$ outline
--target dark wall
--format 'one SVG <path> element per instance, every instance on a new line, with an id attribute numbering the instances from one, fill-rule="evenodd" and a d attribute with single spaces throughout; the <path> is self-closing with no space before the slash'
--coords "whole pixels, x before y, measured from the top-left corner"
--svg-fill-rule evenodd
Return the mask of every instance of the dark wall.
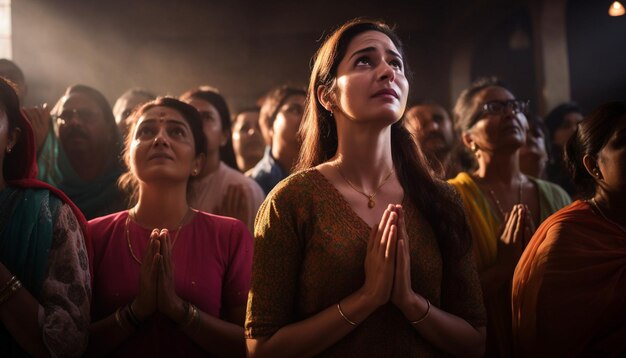
<path id="1" fill-rule="evenodd" d="M 488 31 L 476 40 L 474 59 L 472 66 L 472 80 L 485 76 L 496 76 L 508 84 L 516 97 L 520 99 L 531 100 L 531 110 L 536 111 L 538 100 L 536 89 L 535 67 L 533 61 L 533 48 L 530 16 L 527 10 L 519 10 L 505 16 L 499 17 L 499 21 Z M 524 47 L 517 48 L 511 43 L 512 35 L 517 32 L 525 37 L 528 41 Z"/>
<path id="2" fill-rule="evenodd" d="M 98 88 L 112 101 L 129 87 L 142 86 L 161 94 L 177 95 L 190 88 L 202 84 L 209 84 L 220 89 L 234 109 L 248 107 L 272 86 L 285 82 L 307 85 L 309 72 L 309 60 L 319 45 L 319 39 L 332 28 L 349 19 L 359 16 L 375 17 L 397 25 L 399 33 L 406 43 L 407 54 L 413 73 L 410 99 L 429 97 L 446 102 L 448 90 L 447 63 L 444 58 L 445 46 L 440 40 L 444 18 L 438 4 L 400 3 L 396 6 L 374 0 L 360 1 L 358 6 L 330 1 L 303 2 L 275 1 L 269 3 L 238 0 L 223 2 L 192 0 L 177 2 L 161 0 L 125 1 L 33 0 L 13 2 L 14 59 L 24 70 L 30 90 L 27 103 L 56 102 L 67 85 L 82 83 Z"/>
<path id="3" fill-rule="evenodd" d="M 56 0 L 13 1 L 14 60 L 24 69 L 30 90 L 26 103 L 55 102 L 67 86 L 80 82 L 99 88 L 112 101 L 129 87 L 142 86 L 161 94 L 177 95 L 202 83 L 220 88 L 234 110 L 249 106 L 272 86 L 286 82 L 303 85 L 308 83 L 309 62 L 323 35 L 346 20 L 360 16 L 374 17 L 395 24 L 405 44 L 408 61 L 413 72 L 409 100 L 430 98 L 450 107 L 456 98 L 450 98 L 450 64 L 460 43 L 473 43 L 470 79 L 485 75 L 499 75 L 514 87 L 517 97 L 535 100 L 538 96 L 532 50 L 512 50 L 508 45 L 510 34 L 519 24 L 533 40 L 528 12 L 528 0 L 459 2 L 450 0 L 425 2 L 419 1 L 391 3 L 378 0 L 365 0 L 353 3 L 325 0 L 311 2 L 230 0 L 222 2 L 199 0 L 177 2 L 162 0 L 106 1 Z M 568 4 L 567 23 L 572 95 L 587 110 L 611 98 L 624 98 L 626 84 L 626 17 L 608 18 L 607 11 L 610 1 L 571 0 Z"/>
<path id="4" fill-rule="evenodd" d="M 568 36 L 568 45 L 571 77 L 572 99 L 579 103 L 586 114 L 604 102 L 612 100 L 626 100 L 626 16 L 611 18 L 606 14 L 612 1 L 604 1 L 570 0 L 568 4 L 567 24 Z"/>

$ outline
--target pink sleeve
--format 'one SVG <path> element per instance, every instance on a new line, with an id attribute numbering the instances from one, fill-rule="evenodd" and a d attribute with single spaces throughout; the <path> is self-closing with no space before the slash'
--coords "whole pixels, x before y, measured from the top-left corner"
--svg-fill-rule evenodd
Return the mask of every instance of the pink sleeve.
<path id="1" fill-rule="evenodd" d="M 251 270 L 252 263 L 253 243 L 251 235 L 245 225 L 238 220 L 235 224 L 230 227 L 229 240 L 229 263 L 223 280 L 222 301 L 224 306 L 230 308 L 234 307 L 245 306 L 247 302 L 248 292 L 250 288 Z"/>

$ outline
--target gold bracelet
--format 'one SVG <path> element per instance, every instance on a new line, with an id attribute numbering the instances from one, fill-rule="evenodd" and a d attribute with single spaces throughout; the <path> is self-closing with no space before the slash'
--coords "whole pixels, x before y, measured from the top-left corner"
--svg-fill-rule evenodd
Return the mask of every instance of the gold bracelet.
<path id="1" fill-rule="evenodd" d="M 14 284 L 14 282 L 18 280 L 16 276 L 12 276 L 6 283 L 2 288 L 0 291 L 0 295 L 2 295 L 4 294 L 6 290 L 10 288 L 10 286 Z"/>
<path id="2" fill-rule="evenodd" d="M 126 330 L 126 329 L 122 323 L 121 321 L 120 314 L 121 307 L 116 310 L 114 315 L 115 319 L 115 320 L 117 324 L 121 329 Z"/>
<path id="3" fill-rule="evenodd" d="M 178 329 L 183 330 L 190 326 L 195 321 L 197 316 L 198 316 L 198 310 L 194 304 L 192 303 L 187 302 L 187 312 L 185 316 L 186 316 L 184 321 L 178 325 Z"/>
<path id="4" fill-rule="evenodd" d="M 337 304 L 337 307 L 340 314 L 346 322 L 353 326 L 357 326 L 357 323 L 349 319 L 343 312 L 340 305 L 340 300 Z"/>
<path id="5" fill-rule="evenodd" d="M 13 282 L 10 287 L 5 288 L 0 294 L 0 305 L 4 304 L 7 301 L 22 287 L 22 283 L 14 276 L 15 280 L 11 279 Z"/>
<path id="6" fill-rule="evenodd" d="M 133 328 L 139 329 L 141 323 L 135 314 L 132 308 L 132 301 L 131 304 L 127 305 L 127 309 L 126 311 L 128 315 L 128 321 L 135 327 Z"/>
<path id="7" fill-rule="evenodd" d="M 413 321 L 410 321 L 411 326 L 412 325 L 416 325 L 420 323 L 426 319 L 429 315 L 431 307 L 430 301 L 426 298 L 425 298 L 427 302 L 427 309 L 425 313 L 422 317 L 417 320 Z"/>
<path id="8" fill-rule="evenodd" d="M 132 333 L 133 331 L 123 323 L 123 318 L 121 312 L 121 311 L 123 307 L 119 307 L 115 312 L 114 316 L 117 324 L 121 329 L 127 332 Z"/>

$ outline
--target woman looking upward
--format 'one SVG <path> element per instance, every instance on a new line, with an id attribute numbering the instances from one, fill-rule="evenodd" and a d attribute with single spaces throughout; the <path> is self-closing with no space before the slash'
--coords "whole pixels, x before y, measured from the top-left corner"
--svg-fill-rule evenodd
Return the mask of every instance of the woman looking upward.
<path id="1" fill-rule="evenodd" d="M 488 319 L 487 356 L 512 356 L 511 325 L 511 281 L 516 264 L 535 228 L 547 217 L 570 202 L 569 196 L 557 185 L 525 175 L 520 171 L 519 158 L 520 149 L 527 141 L 528 122 L 525 114 L 528 103 L 519 99 L 500 81 L 494 78 L 485 78 L 477 81 L 461 93 L 454 108 L 455 121 L 462 134 L 463 143 L 475 155 L 479 168 L 472 173 L 462 172 L 448 182 L 458 190 L 462 198 L 473 240 L 473 250 L 481 280 Z"/>
<path id="2" fill-rule="evenodd" d="M 417 158 L 414 141 L 399 121 L 404 112 L 409 89 L 401 43 L 391 29 L 382 23 L 355 19 L 343 25 L 326 40 L 316 54 L 309 86 L 302 133 L 304 137 L 298 172 L 277 185 L 260 209 L 255 226 L 255 252 L 246 326 L 249 353 L 254 357 L 299 356 L 411 356 L 451 354 L 480 356 L 484 348 L 484 313 L 478 278 L 473 264 L 468 233 L 460 202 L 449 185 L 433 179 L 423 158 Z"/>
<path id="3" fill-rule="evenodd" d="M 252 249 L 250 233 L 240 221 L 195 210 L 190 207 L 188 197 L 190 182 L 196 178 L 202 167 L 206 152 L 206 141 L 199 113 L 191 106 L 172 98 L 161 98 L 144 104 L 130 117 L 125 156 L 129 171 L 124 178 L 124 183 L 135 188 L 138 198 L 135 206 L 128 210 L 91 220 L 88 225 L 94 248 L 92 255 L 94 270 L 93 318 L 89 343 L 91 353 L 121 356 L 205 356 L 209 354 L 221 356 L 244 356 L 245 350 L 242 327 L 249 284 Z"/>

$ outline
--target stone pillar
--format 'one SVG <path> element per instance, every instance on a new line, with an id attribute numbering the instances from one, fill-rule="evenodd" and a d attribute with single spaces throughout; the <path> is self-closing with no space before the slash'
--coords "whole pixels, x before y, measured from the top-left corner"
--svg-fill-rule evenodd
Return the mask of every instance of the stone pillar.
<path id="1" fill-rule="evenodd" d="M 471 75 L 471 69 L 473 58 L 473 45 L 469 39 L 455 46 L 453 51 L 451 51 L 450 74 L 450 102 L 453 107 L 456 102 L 457 98 L 464 89 L 468 88 L 472 80 Z"/>
<path id="2" fill-rule="evenodd" d="M 544 116 L 557 105 L 570 99 L 571 94 L 566 30 L 567 0 L 532 0 L 530 4 L 533 33 L 533 47 L 536 72 L 537 92 L 540 103 L 537 104 L 538 114 Z"/>

